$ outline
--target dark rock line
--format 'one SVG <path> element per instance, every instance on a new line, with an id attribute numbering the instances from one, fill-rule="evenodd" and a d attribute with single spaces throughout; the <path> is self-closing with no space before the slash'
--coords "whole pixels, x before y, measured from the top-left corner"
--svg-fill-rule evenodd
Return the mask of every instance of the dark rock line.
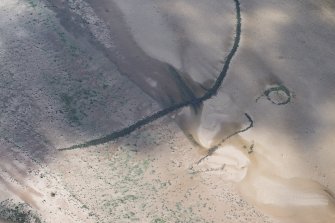
<path id="1" fill-rule="evenodd" d="M 249 125 L 246 127 L 242 129 L 231 134 L 222 140 L 221 141 L 220 143 L 213 147 L 209 148 L 207 154 L 203 157 L 197 162 L 195 163 L 198 165 L 208 157 L 214 154 L 215 151 L 219 149 L 219 146 L 223 144 L 225 141 L 234 136 L 240 133 L 244 132 L 248 130 L 254 126 L 254 122 L 252 118 L 251 118 L 249 114 L 245 113 L 245 115 L 249 122 Z M 249 149 L 248 154 L 252 153 L 253 151 L 254 144 L 252 144 Z"/>
<path id="2" fill-rule="evenodd" d="M 218 90 L 222 83 L 229 69 L 230 64 L 239 46 L 241 35 L 241 20 L 240 4 L 239 0 L 234 0 L 236 12 L 236 27 L 234 41 L 232 48 L 227 56 L 222 70 L 219 75 L 214 84 L 202 97 L 198 98 L 194 98 L 190 100 L 170 106 L 170 107 L 159 111 L 151 115 L 144 118 L 129 126 L 100 138 L 94 139 L 80 144 L 74 145 L 70 147 L 58 149 L 59 151 L 74 150 L 72 149 L 86 148 L 91 146 L 95 146 L 109 142 L 121 137 L 123 137 L 140 128 L 158 119 L 163 117 L 168 114 L 184 107 L 192 105 L 192 106 L 196 106 L 205 101 L 216 95 Z M 237 133 L 233 133 L 232 135 L 236 135 L 242 131 L 238 131 Z M 248 115 L 248 119 L 250 118 Z"/>

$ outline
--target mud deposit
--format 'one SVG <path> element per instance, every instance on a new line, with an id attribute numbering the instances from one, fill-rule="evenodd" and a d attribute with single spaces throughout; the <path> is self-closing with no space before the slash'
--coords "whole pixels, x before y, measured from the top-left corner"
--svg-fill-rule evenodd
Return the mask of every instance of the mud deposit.
<path id="1" fill-rule="evenodd" d="M 241 223 L 257 222 L 276 223 L 331 223 L 335 221 L 334 193 L 335 189 L 334 141 L 335 121 L 334 85 L 335 25 L 334 4 L 328 1 L 229 0 L 225 1 L 173 0 L 166 1 L 140 0 L 136 2 L 129 0 L 1 0 L 0 5 L 0 222 L 140 222 L 161 223 L 166 222 Z"/>

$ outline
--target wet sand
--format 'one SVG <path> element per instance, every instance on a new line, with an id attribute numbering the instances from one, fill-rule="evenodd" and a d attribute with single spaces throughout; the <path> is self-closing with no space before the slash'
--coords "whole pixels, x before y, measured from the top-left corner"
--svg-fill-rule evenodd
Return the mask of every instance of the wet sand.
<path id="1" fill-rule="evenodd" d="M 255 1 L 246 3 L 242 2 L 242 43 L 230 73 L 217 97 L 205 102 L 201 113 L 195 114 L 187 109 L 179 114 L 179 121 L 187 132 L 192 134 L 194 139 L 202 146 L 209 149 L 243 126 L 243 113 L 247 112 L 254 118 L 255 128 L 246 133 L 245 138 L 249 145 L 240 145 L 237 151 L 243 146 L 252 146 L 254 151 L 245 157 L 235 152 L 227 152 L 217 155 L 222 158 L 221 165 L 226 163 L 225 159 L 230 156 L 236 159 L 249 160 L 250 164 L 242 167 L 245 176 L 239 177 L 241 193 L 262 209 L 286 221 L 295 222 L 334 222 L 334 201 L 332 190 L 334 184 L 332 158 L 332 143 L 328 141 L 327 131 L 320 130 L 332 128 L 333 122 L 321 121 L 325 115 L 319 113 L 320 103 L 325 103 L 331 107 L 329 100 L 331 88 L 330 83 L 334 83 L 333 76 L 334 66 L 330 59 L 334 54 L 332 30 L 335 26 L 325 16 L 329 17 L 329 10 L 325 13 L 325 8 L 332 7 L 328 2 L 313 3 L 289 2 L 280 3 Z M 191 39 L 199 33 L 213 34 L 211 30 L 201 29 L 200 23 L 197 30 L 190 28 L 188 19 L 196 14 L 208 23 L 210 28 L 212 20 L 206 20 L 204 16 L 213 12 L 216 17 L 216 9 L 204 6 L 195 9 L 191 3 L 180 3 L 176 1 L 168 6 L 159 5 L 155 8 L 164 9 L 177 5 L 182 8 L 183 14 L 178 16 L 178 25 L 183 26 L 182 30 L 193 30 L 187 35 L 187 31 L 172 44 L 160 51 L 170 50 L 176 45 L 186 47 L 201 47 L 203 42 L 194 42 L 187 44 L 180 39 Z M 130 3 L 116 1 L 124 14 L 136 41 L 149 54 L 153 54 L 151 42 L 143 37 L 143 31 L 138 24 L 146 19 L 135 13 Z M 181 58 L 179 65 L 184 61 L 192 61 L 192 56 L 180 53 L 177 58 Z M 218 45 L 216 41 L 207 42 L 207 49 L 226 43 L 223 37 Z M 207 56 L 209 63 L 220 65 L 213 57 Z M 199 79 L 194 75 L 192 79 L 199 83 Z M 162 54 L 156 52 L 157 58 L 162 58 Z M 171 61 L 170 57 L 165 57 L 163 61 Z M 329 110 L 325 116 L 333 116 Z M 210 71 L 201 76 L 210 76 Z M 193 60 L 193 68 L 198 65 Z M 228 32 L 221 30 L 223 36 Z M 165 29 L 165 34 L 172 32 Z M 175 30 L 174 35 L 180 34 Z M 322 67 L 318 64 L 322 61 Z"/>
<path id="2" fill-rule="evenodd" d="M 3 15 L 0 38 L 1 72 L 1 112 L 0 202 L 27 203 L 38 217 L 48 222 L 108 222 L 112 221 L 169 222 L 334 222 L 335 212 L 333 192 L 335 187 L 333 156 L 334 105 L 332 101 L 335 69 L 332 59 L 335 54 L 333 4 L 329 1 L 285 1 L 281 2 L 257 0 L 241 1 L 242 29 L 241 43 L 218 93 L 197 109 L 185 108 L 163 119 L 152 123 L 124 138 L 88 149 L 58 152 L 57 148 L 65 147 L 109 134 L 161 109 L 203 94 L 215 82 L 234 41 L 235 14 L 234 1 L 204 3 L 196 0 L 160 2 L 142 0 L 136 5 L 127 0 L 81 1 L 5 1 L 0 4 Z M 249 125 L 245 112 L 253 119 L 252 129 L 224 140 L 229 136 Z M 202 160 L 208 150 L 215 152 Z M 218 144 L 217 150 L 210 150 Z"/>

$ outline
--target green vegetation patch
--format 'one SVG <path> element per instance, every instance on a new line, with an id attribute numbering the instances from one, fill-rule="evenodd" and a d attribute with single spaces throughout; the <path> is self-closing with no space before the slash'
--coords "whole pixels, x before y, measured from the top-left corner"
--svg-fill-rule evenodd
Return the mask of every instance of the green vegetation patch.
<path id="1" fill-rule="evenodd" d="M 28 4 L 33 8 L 35 8 L 37 5 L 36 0 L 28 0 Z"/>
<path id="2" fill-rule="evenodd" d="M 16 204 L 12 201 L 10 200 L 6 200 L 0 203 L 0 220 L 2 219 L 10 222 L 19 223 L 42 223 L 42 222 L 38 216 L 30 210 L 29 209 L 27 204 L 20 203 Z"/>

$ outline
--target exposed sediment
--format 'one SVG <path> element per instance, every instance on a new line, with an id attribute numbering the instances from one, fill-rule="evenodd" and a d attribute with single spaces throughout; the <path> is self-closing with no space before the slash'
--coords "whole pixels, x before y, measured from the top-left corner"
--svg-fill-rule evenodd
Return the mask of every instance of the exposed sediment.
<path id="1" fill-rule="evenodd" d="M 87 142 L 66 148 L 59 149 L 61 151 L 87 147 L 102 144 L 116 139 L 124 136 L 149 123 L 170 113 L 187 106 L 196 106 L 216 95 L 229 69 L 230 64 L 238 48 L 240 42 L 241 36 L 241 19 L 240 4 L 238 0 L 234 0 L 235 5 L 236 9 L 236 26 L 234 42 L 232 47 L 230 51 L 225 60 L 224 65 L 221 72 L 211 88 L 201 97 L 197 98 L 193 98 L 189 100 L 173 105 L 167 108 L 157 112 L 150 116 L 146 117 L 139 121 L 121 130 L 112 133 L 108 135 L 98 139 L 91 140 Z"/>

